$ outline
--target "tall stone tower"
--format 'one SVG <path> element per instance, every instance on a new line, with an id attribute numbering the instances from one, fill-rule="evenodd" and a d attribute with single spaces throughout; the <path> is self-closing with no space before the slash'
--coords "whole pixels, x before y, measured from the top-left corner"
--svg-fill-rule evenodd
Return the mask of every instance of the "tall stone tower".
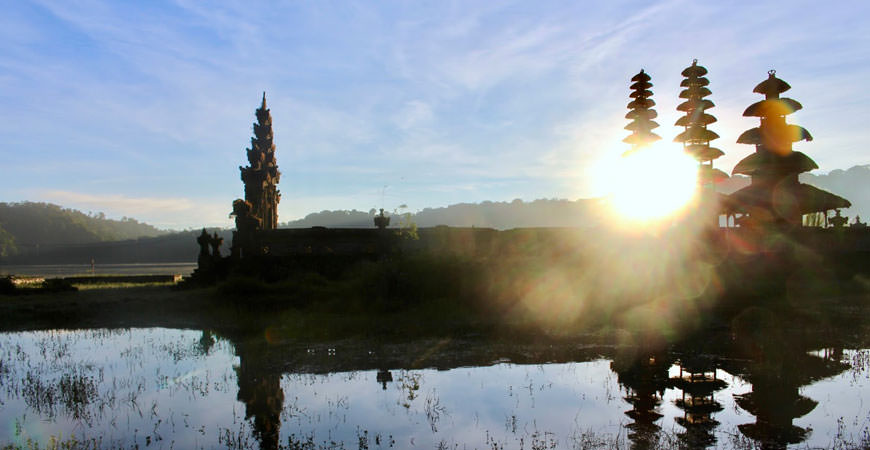
<path id="1" fill-rule="evenodd" d="M 241 178 L 244 184 L 245 196 L 245 201 L 251 204 L 251 214 L 260 220 L 260 229 L 268 230 L 277 228 L 278 221 L 277 208 L 280 198 L 280 192 L 277 188 L 280 178 L 280 174 L 275 158 L 275 146 L 273 142 L 272 119 L 266 103 L 266 97 L 264 92 L 261 106 L 256 111 L 257 122 L 253 124 L 254 135 L 251 139 L 251 148 L 247 149 L 248 167 L 240 166 Z"/>

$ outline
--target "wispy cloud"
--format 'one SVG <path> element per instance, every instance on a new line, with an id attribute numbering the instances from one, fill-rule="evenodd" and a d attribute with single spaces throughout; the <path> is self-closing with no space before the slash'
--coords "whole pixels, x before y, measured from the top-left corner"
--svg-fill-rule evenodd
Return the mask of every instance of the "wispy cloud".
<path id="1" fill-rule="evenodd" d="M 709 70 L 720 140 L 715 143 L 727 153 L 716 164 L 727 171 L 752 149 L 733 143 L 740 132 L 756 124 L 741 116 L 743 108 L 757 99 L 750 89 L 772 68 L 778 69 L 806 109 L 789 119 L 807 127 L 817 140 L 800 146 L 826 170 L 867 163 L 862 117 L 870 96 L 863 83 L 870 75 L 870 29 L 863 24 L 868 7 L 860 2 L 841 3 L 835 8 L 814 2 L 718 4 L 674 0 L 652 3 L 632 0 L 598 3 L 559 1 L 533 5 L 523 2 L 347 3 L 340 7 L 322 2 L 255 3 L 236 1 L 207 4 L 192 0 L 153 1 L 143 5 L 97 0 L 39 1 L 11 4 L 0 18 L 0 148 L 4 161 L 0 192 L 92 192 L 98 187 L 118 197 L 112 207 L 126 204 L 123 214 L 142 219 L 161 208 L 135 199 L 191 201 L 192 215 L 178 209 L 158 218 L 163 223 L 225 221 L 226 205 L 242 193 L 236 167 L 243 163 L 261 90 L 269 92 L 285 202 L 281 213 L 300 216 L 323 201 L 334 207 L 367 208 L 380 187 L 404 179 L 408 189 L 393 191 L 405 203 L 423 206 L 489 197 L 496 199 L 595 195 L 590 174 L 599 158 L 620 150 L 629 77 L 642 67 L 652 74 L 662 138 L 673 138 L 680 70 L 697 57 Z M 83 198 L 57 197 L 58 201 L 86 203 Z"/>

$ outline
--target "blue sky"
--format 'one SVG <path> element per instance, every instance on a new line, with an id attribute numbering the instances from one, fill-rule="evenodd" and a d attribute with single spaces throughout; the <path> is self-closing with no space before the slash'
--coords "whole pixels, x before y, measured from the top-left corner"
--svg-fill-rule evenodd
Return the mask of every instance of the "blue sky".
<path id="1" fill-rule="evenodd" d="M 869 163 L 867 118 L 870 101 L 870 3 L 861 1 L 719 2 L 436 1 L 356 2 L 298 1 L 287 2 L 127 1 L 3 1 L 0 19 L 0 201 L 47 201 L 115 217 L 130 216 L 167 228 L 229 225 L 230 201 L 243 195 L 238 166 L 244 163 L 256 107 L 264 90 L 272 112 L 283 196 L 278 220 L 291 220 L 322 209 L 392 209 L 404 203 L 412 210 L 464 202 L 599 196 L 597 163 L 622 152 L 629 78 L 642 68 L 651 74 L 661 136 L 668 141 L 675 137 L 680 73 L 695 58 L 708 69 L 717 122 L 711 128 L 723 137 L 713 143 L 727 153 L 716 165 L 728 171 L 753 149 L 734 143 L 739 133 L 757 124 L 741 115 L 744 108 L 761 97 L 750 91 L 772 68 L 793 87 L 787 94 L 805 106 L 789 120 L 807 128 L 816 140 L 796 145 L 827 171 Z"/>

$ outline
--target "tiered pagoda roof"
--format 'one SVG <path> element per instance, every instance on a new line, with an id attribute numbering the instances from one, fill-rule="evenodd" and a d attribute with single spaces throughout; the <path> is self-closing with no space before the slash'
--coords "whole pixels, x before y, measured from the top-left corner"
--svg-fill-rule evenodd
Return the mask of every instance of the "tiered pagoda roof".
<path id="1" fill-rule="evenodd" d="M 675 125 L 685 127 L 684 131 L 675 137 L 674 141 L 682 143 L 685 151 L 699 162 L 699 184 L 708 185 L 728 178 L 727 174 L 713 167 L 713 161 L 724 154 L 721 150 L 710 146 L 710 141 L 718 139 L 719 135 L 707 127 L 718 120 L 705 111 L 715 106 L 712 101 L 706 99 L 711 93 L 708 87 L 709 81 L 705 76 L 708 69 L 697 64 L 697 60 L 693 60 L 692 65 L 683 70 L 682 74 L 685 78 L 681 83 L 683 90 L 679 97 L 686 100 L 678 106 L 677 110 L 686 113 L 676 121 Z"/>
<path id="2" fill-rule="evenodd" d="M 745 110 L 743 116 L 760 118 L 760 126 L 746 131 L 737 139 L 738 143 L 755 145 L 756 151 L 739 162 L 731 173 L 752 176 L 752 184 L 734 193 L 729 197 L 728 208 L 730 212 L 748 213 L 753 222 L 772 222 L 800 224 L 803 214 L 826 211 L 852 206 L 848 200 L 815 187 L 799 183 L 798 174 L 818 168 L 815 162 L 804 154 L 793 150 L 792 144 L 802 140 L 811 141 L 812 137 L 806 129 L 786 122 L 786 116 L 803 108 L 799 101 L 779 96 L 790 89 L 790 85 L 775 76 L 775 71 L 771 70 L 767 79 L 757 85 L 752 92 L 764 95 L 765 99 L 751 105 Z"/>
<path id="3" fill-rule="evenodd" d="M 629 97 L 633 99 L 627 106 L 630 110 L 625 117 L 631 121 L 624 129 L 633 132 L 622 141 L 629 144 L 633 147 L 622 155 L 627 156 L 642 148 L 662 138 L 651 131 L 659 126 L 654 120 L 657 116 L 657 112 L 652 108 L 656 103 L 650 98 L 653 93 L 649 90 L 653 85 L 650 81 L 651 77 L 642 70 L 630 80 L 634 83 L 629 87 L 632 91 Z"/>

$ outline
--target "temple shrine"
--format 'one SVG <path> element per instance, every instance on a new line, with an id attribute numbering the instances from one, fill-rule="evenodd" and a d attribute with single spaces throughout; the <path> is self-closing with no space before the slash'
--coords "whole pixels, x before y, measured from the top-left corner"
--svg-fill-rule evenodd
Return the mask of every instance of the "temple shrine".
<path id="1" fill-rule="evenodd" d="M 716 185 L 729 178 L 726 173 L 713 167 L 713 161 L 725 153 L 717 148 L 711 147 L 710 142 L 720 136 L 707 127 L 718 120 L 705 110 L 715 107 L 714 103 L 707 98 L 711 93 L 708 87 L 709 81 L 705 76 L 708 72 L 706 68 L 697 64 L 697 60 L 693 60 L 692 65 L 683 70 L 681 74 L 684 78 L 679 85 L 684 88 L 678 96 L 686 101 L 677 106 L 677 110 L 686 114 L 676 121 L 675 126 L 684 127 L 684 131 L 675 137 L 674 141 L 682 144 L 685 152 L 696 160 L 699 164 L 698 171 L 699 205 L 702 210 L 702 214 L 714 217 L 713 225 L 718 226 L 718 215 L 720 196 L 716 191 Z"/>
<path id="2" fill-rule="evenodd" d="M 730 194 L 725 211 L 730 214 L 742 214 L 740 225 L 757 227 L 773 226 L 781 228 L 801 226 L 804 214 L 821 213 L 852 206 L 848 200 L 813 186 L 799 182 L 798 175 L 818 168 L 817 164 L 803 153 L 792 149 L 793 143 L 804 140 L 811 141 L 812 137 L 806 129 L 786 122 L 786 116 L 802 109 L 802 105 L 793 99 L 779 96 L 790 89 L 790 85 L 777 77 L 775 71 L 770 70 L 767 79 L 758 84 L 752 91 L 765 96 L 764 100 L 752 104 L 744 111 L 743 116 L 760 118 L 760 126 L 748 130 L 739 136 L 737 143 L 755 145 L 755 152 L 741 160 L 731 173 L 751 176 L 751 185 Z"/>
<path id="3" fill-rule="evenodd" d="M 651 77 L 642 70 L 632 78 L 630 88 L 633 92 L 629 96 L 633 99 L 627 106 L 630 110 L 624 117 L 632 121 L 624 129 L 633 132 L 622 141 L 631 145 L 631 149 L 623 153 L 623 156 L 628 156 L 662 138 L 651 131 L 660 126 L 654 120 L 657 116 L 657 112 L 652 108 L 656 103 L 651 99 L 652 93 L 649 89 L 654 85 L 650 82 Z"/>

